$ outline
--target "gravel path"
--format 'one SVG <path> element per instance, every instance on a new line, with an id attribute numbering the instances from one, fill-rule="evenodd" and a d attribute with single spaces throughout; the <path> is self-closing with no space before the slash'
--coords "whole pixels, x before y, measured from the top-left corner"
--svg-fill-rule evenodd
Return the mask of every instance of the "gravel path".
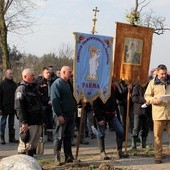
<path id="1" fill-rule="evenodd" d="M 168 140 L 166 132 L 164 132 L 163 137 L 164 150 L 163 152 L 165 155 L 162 164 L 155 164 L 154 159 L 154 155 L 149 156 L 143 155 L 138 156 L 134 156 L 130 153 L 130 149 L 131 137 L 129 133 L 128 140 L 128 150 L 130 154 L 130 157 L 126 159 L 116 159 L 116 153 L 115 132 L 110 132 L 108 129 L 106 132 L 107 139 L 106 137 L 106 151 L 111 158 L 111 160 L 107 161 L 103 161 L 105 162 L 112 165 L 116 167 L 123 167 L 128 169 L 129 170 L 169 170 L 170 168 L 170 156 L 167 149 L 167 142 Z M 99 155 L 99 151 L 98 151 L 96 139 L 85 138 L 91 143 L 88 145 L 80 145 L 78 159 L 79 159 L 83 162 L 94 162 L 99 162 L 103 163 L 98 159 L 100 159 Z M 14 144 L 8 143 L 5 145 L 0 145 L 0 158 L 7 156 L 13 155 L 17 154 L 17 144 Z M 45 144 L 45 148 L 44 155 L 37 156 L 37 159 L 47 159 L 52 158 L 53 160 L 53 144 L 51 143 L 46 142 Z M 147 142 L 152 148 L 153 146 L 153 132 L 150 132 L 148 138 Z M 76 152 L 76 145 L 75 147 L 74 145 L 73 150 L 74 156 Z M 74 139 L 74 140 L 76 144 L 76 139 Z"/>

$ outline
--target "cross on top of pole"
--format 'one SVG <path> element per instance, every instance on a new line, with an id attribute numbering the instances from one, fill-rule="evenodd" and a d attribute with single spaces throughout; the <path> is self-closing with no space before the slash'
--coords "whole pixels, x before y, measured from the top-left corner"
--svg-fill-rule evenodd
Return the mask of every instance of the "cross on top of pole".
<path id="1" fill-rule="evenodd" d="M 99 12 L 98 8 L 96 6 L 94 10 L 93 8 L 94 14 L 94 18 L 92 19 L 93 23 L 93 25 L 92 34 L 97 33 L 96 29 L 95 26 L 96 28 L 96 23 L 97 19 L 96 18 L 97 12 Z"/>

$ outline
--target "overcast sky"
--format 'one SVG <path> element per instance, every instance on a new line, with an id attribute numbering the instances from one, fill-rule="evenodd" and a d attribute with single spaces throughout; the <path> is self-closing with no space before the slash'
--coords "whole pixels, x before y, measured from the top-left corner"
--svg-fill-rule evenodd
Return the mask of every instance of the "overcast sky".
<path id="1" fill-rule="evenodd" d="M 32 28 L 33 32 L 32 34 L 20 36 L 9 33 L 8 38 L 9 46 L 16 45 L 18 50 L 22 52 L 34 54 L 38 56 L 52 52 L 57 53 L 59 48 L 63 43 L 70 45 L 74 48 L 74 39 L 73 32 L 91 33 L 93 24 L 92 19 L 94 15 L 93 9 L 97 6 L 100 11 L 97 15 L 96 31 L 101 35 L 105 35 L 114 37 L 115 33 L 115 22 L 123 22 L 127 23 L 126 19 L 126 15 L 127 11 L 131 9 L 135 5 L 135 0 L 71 0 L 48 0 L 43 2 L 41 1 L 39 9 L 34 12 L 33 16 L 39 20 L 36 23 Z M 151 57 L 150 68 L 153 68 L 160 64 L 166 64 L 170 71 L 170 31 L 166 31 L 164 35 L 159 35 L 154 34 L 153 38 L 152 53 Z M 143 9 L 143 12 L 149 12 L 152 8 L 154 11 L 156 16 L 163 16 L 167 18 L 165 23 L 170 29 L 170 14 L 169 10 L 170 4 L 170 0 L 152 0 L 148 6 Z"/>

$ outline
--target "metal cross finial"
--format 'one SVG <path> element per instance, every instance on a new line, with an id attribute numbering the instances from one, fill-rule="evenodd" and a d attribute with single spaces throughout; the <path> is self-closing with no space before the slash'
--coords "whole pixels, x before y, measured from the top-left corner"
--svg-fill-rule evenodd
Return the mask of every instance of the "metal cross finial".
<path id="1" fill-rule="evenodd" d="M 92 34 L 97 33 L 96 29 L 95 28 L 97 19 L 96 18 L 97 12 L 99 12 L 98 8 L 96 6 L 94 10 L 93 8 L 94 14 L 94 18 L 92 19 L 93 21 L 93 25 Z"/>

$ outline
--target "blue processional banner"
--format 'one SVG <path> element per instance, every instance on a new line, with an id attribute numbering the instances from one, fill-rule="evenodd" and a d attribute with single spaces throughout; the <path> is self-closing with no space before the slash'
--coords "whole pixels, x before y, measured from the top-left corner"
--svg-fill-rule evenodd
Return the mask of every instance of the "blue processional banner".
<path id="1" fill-rule="evenodd" d="M 103 102 L 105 103 L 110 96 L 111 90 L 112 73 L 113 57 L 112 53 L 113 51 L 113 37 L 106 36 L 81 33 L 74 33 L 75 37 L 75 47 L 74 68 L 74 78 L 73 82 L 74 90 L 74 96 L 77 102 L 78 103 L 81 99 L 85 99 L 88 103 L 94 100 L 98 97 L 100 97 Z"/>

